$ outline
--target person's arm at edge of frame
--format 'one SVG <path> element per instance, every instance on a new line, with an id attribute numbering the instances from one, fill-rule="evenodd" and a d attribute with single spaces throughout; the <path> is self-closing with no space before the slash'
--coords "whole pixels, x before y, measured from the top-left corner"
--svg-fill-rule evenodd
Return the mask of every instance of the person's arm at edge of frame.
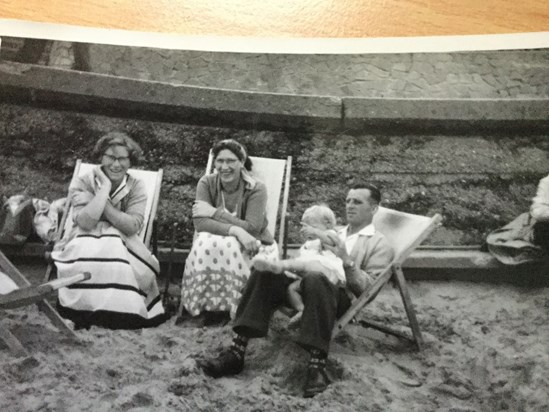
<path id="1" fill-rule="evenodd" d="M 530 209 L 530 213 L 533 218 L 537 221 L 549 221 L 549 176 L 547 176 L 539 181 L 537 190 L 536 195 L 533 200 Z"/>

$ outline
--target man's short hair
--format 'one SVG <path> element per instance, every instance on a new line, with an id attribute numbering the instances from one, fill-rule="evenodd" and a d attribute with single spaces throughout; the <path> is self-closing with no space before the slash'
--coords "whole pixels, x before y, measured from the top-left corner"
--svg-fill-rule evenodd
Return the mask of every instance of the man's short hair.
<path id="1" fill-rule="evenodd" d="M 373 200 L 375 204 L 379 204 L 381 201 L 381 193 L 379 189 L 374 185 L 366 182 L 357 182 L 352 185 L 351 188 L 355 190 L 360 189 L 365 189 L 369 190 L 370 194 L 370 199 L 372 199 Z"/>

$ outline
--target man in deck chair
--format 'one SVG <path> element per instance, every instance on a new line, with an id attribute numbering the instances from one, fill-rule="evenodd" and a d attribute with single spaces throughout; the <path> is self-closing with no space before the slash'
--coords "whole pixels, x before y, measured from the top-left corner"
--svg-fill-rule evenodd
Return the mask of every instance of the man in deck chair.
<path id="1" fill-rule="evenodd" d="M 301 291 L 305 307 L 303 313 L 297 343 L 310 353 L 310 358 L 304 390 L 304 397 L 311 397 L 325 390 L 329 382 L 325 369 L 329 348 L 331 333 L 337 318 L 345 313 L 351 303 L 350 291 L 357 297 L 370 286 L 385 267 L 392 261 L 393 251 L 384 236 L 373 228 L 372 222 L 381 198 L 379 190 L 372 185 L 361 183 L 353 186 L 348 193 L 346 200 L 346 217 L 348 225 L 338 231 L 339 238 L 334 240 L 335 245 L 330 248 L 344 263 L 347 289 L 339 288 L 329 281 L 324 275 L 313 273 L 303 275 Z M 215 378 L 240 373 L 243 369 L 245 352 L 249 338 L 263 337 L 267 335 L 270 318 L 275 308 L 286 303 L 286 291 L 292 280 L 281 274 L 253 270 L 247 283 L 237 310 L 233 328 L 235 336 L 230 347 L 224 350 L 215 358 L 199 361 L 198 363 L 205 373 Z"/>

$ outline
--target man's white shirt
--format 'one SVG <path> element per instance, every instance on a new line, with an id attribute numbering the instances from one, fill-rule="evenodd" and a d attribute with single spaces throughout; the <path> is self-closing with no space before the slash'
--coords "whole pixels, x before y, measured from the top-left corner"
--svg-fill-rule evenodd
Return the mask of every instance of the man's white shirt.
<path id="1" fill-rule="evenodd" d="M 350 255 L 360 235 L 361 236 L 365 236 L 372 237 L 375 233 L 375 228 L 373 224 L 369 224 L 369 225 L 365 227 L 358 232 L 349 236 L 347 236 L 348 229 L 348 225 L 344 227 L 338 231 L 339 238 L 345 243 L 346 250 L 348 255 Z"/>

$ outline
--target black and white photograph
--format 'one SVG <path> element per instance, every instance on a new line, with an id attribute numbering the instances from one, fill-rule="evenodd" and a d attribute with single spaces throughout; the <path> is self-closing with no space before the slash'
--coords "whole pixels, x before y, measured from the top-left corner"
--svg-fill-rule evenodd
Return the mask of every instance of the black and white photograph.
<path id="1" fill-rule="evenodd" d="M 209 51 L 144 47 L 2 36 L 0 46 L 0 366 L 0 411 L 200 411 L 544 411 L 549 405 L 549 49 L 327 54 Z"/>

